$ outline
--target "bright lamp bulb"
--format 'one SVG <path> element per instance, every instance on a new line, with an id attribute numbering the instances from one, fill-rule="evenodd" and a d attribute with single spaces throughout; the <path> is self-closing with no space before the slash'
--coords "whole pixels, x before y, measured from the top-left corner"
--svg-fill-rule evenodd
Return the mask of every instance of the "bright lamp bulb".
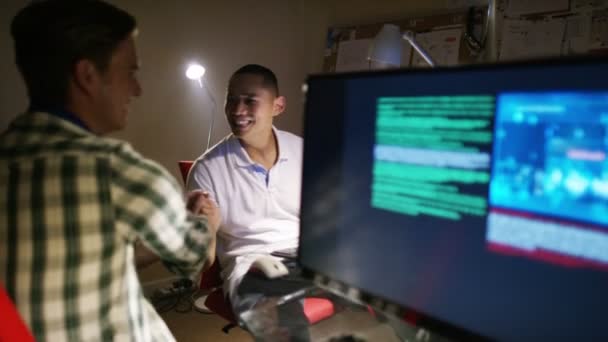
<path id="1" fill-rule="evenodd" d="M 198 80 L 203 76 L 205 72 L 205 68 L 199 64 L 193 64 L 189 65 L 186 71 L 186 77 L 192 80 Z"/>

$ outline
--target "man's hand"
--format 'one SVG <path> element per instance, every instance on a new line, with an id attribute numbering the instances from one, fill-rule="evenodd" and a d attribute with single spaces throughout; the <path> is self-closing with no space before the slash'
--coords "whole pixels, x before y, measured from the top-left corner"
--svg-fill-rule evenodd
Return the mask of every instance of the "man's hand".
<path id="1" fill-rule="evenodd" d="M 207 258 L 202 271 L 208 270 L 215 261 L 216 247 L 216 235 L 221 223 L 221 217 L 219 208 L 215 202 L 210 198 L 210 194 L 206 191 L 199 190 L 195 190 L 187 193 L 187 208 L 193 213 L 197 215 L 205 215 L 207 218 L 209 231 L 212 233 L 212 238 L 207 248 Z"/>
<path id="2" fill-rule="evenodd" d="M 195 190 L 187 193 L 187 206 L 188 210 L 197 215 L 206 215 L 208 222 L 208 227 L 211 233 L 215 234 L 219 228 L 221 221 L 221 217 L 219 208 L 215 202 L 211 199 L 209 193 L 206 191 L 199 190 Z"/>

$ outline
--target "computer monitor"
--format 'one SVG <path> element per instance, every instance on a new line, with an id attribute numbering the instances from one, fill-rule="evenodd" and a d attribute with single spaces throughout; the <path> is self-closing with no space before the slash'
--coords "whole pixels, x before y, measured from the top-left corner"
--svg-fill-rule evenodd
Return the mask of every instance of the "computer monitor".
<path id="1" fill-rule="evenodd" d="M 305 108 L 304 160 L 299 261 L 308 276 L 318 283 L 400 315 L 413 313 L 440 335 L 467 339 L 476 337 L 503 340 L 595 340 L 608 337 L 606 321 L 608 305 L 608 60 L 586 59 L 472 66 L 452 68 L 316 75 L 308 77 Z"/>

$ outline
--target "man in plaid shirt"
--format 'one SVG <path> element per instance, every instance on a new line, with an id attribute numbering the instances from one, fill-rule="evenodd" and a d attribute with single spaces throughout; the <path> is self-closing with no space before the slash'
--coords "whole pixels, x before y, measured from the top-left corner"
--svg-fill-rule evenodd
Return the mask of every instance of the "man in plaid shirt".
<path id="1" fill-rule="evenodd" d="M 15 119 L 0 137 L 0 281 L 38 341 L 169 341 L 173 339 L 167 327 L 143 296 L 134 265 L 134 242 L 138 241 L 158 255 L 170 269 L 185 275 L 198 271 L 204 264 L 214 262 L 207 246 L 213 243 L 219 222 L 218 208 L 201 192 L 189 193 L 188 204 L 184 203 L 179 185 L 162 167 L 138 154 L 126 143 L 101 136 L 124 127 L 130 101 L 141 94 L 141 88 L 135 75 L 138 65 L 134 39 L 136 24 L 132 15 L 98 0 L 47 0 L 33 2 L 19 12 L 12 22 L 11 33 L 14 39 L 17 65 L 25 81 L 30 101 L 30 109 Z"/>

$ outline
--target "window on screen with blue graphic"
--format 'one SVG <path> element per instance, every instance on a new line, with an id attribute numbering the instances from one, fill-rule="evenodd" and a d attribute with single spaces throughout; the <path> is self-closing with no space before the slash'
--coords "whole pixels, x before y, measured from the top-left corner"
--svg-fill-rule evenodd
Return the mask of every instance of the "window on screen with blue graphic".
<path id="1" fill-rule="evenodd" d="M 498 96 L 490 194 L 490 210 L 487 221 L 487 240 L 489 249 L 499 253 L 525 256 L 557 264 L 572 266 L 597 266 L 608 269 L 608 232 L 605 228 L 608 224 L 608 163 L 606 159 L 608 148 L 608 92 L 553 92 L 549 93 L 511 93 Z"/>

